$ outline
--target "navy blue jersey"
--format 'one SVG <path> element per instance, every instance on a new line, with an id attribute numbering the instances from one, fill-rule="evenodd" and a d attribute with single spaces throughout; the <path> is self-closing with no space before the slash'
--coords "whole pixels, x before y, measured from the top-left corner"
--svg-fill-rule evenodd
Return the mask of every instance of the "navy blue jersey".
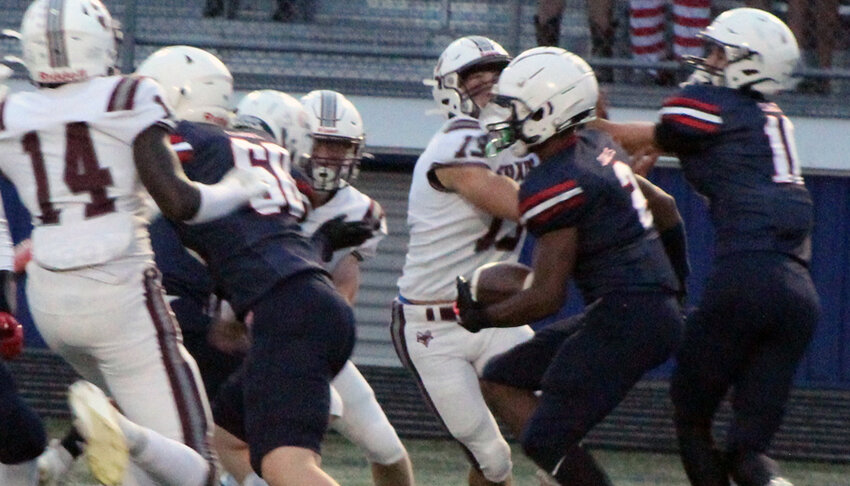
<path id="1" fill-rule="evenodd" d="M 258 133 L 242 131 L 226 131 L 212 125 L 182 121 L 177 125 L 176 135 L 172 140 L 183 162 L 183 168 L 189 179 L 206 184 L 216 183 L 233 167 L 259 166 L 267 170 L 271 179 L 271 193 L 268 197 L 252 200 L 250 205 L 218 220 L 201 224 L 174 224 L 183 244 L 195 251 L 207 262 L 210 274 L 221 297 L 229 301 L 237 315 L 244 313 L 249 305 L 281 281 L 304 271 L 323 271 L 317 260 L 317 250 L 301 231 L 297 220 L 304 214 L 304 207 L 290 174 L 288 152 Z"/>
<path id="2" fill-rule="evenodd" d="M 535 237 L 564 228 L 575 227 L 578 231 L 578 253 L 573 277 L 584 298 L 588 303 L 602 295 L 616 291 L 678 290 L 678 284 L 657 232 L 652 225 L 652 217 L 632 171 L 627 165 L 618 159 L 626 154 L 607 134 L 593 130 L 583 130 L 574 138 L 574 143 L 532 170 L 519 189 L 521 221 Z"/>
<path id="3" fill-rule="evenodd" d="M 716 249 L 718 256 L 740 251 L 773 251 L 787 254 L 807 263 L 810 258 L 810 235 L 813 222 L 812 201 L 803 181 L 795 144 L 793 125 L 776 104 L 765 100 L 758 93 L 707 85 L 690 85 L 664 103 L 656 130 L 656 138 L 659 146 L 679 156 L 685 177 L 709 202 L 711 218 L 716 230 Z"/>

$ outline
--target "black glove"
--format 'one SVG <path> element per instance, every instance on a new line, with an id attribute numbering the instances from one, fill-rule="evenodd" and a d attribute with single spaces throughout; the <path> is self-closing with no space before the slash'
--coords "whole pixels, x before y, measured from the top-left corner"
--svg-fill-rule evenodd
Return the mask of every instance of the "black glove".
<path id="1" fill-rule="evenodd" d="M 358 246 L 370 238 L 376 229 L 373 221 L 362 221 L 344 222 L 345 215 L 339 215 L 334 218 L 323 223 L 313 234 L 312 239 L 316 244 L 320 252 L 321 257 L 324 262 L 329 262 L 332 258 L 333 253 L 337 250 L 344 248 Z"/>
<path id="2" fill-rule="evenodd" d="M 463 276 L 458 276 L 456 280 L 457 292 L 457 300 L 455 306 L 455 312 L 458 318 L 458 323 L 468 331 L 475 333 L 485 328 L 494 327 L 486 313 L 483 304 L 475 300 L 472 295 L 469 282 Z"/>

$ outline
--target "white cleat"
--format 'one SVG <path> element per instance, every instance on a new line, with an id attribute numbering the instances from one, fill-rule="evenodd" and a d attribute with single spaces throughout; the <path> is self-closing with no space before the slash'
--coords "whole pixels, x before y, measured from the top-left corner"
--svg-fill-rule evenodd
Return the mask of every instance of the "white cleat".
<path id="1" fill-rule="evenodd" d="M 559 483 L 549 474 L 542 469 L 538 469 L 535 475 L 539 482 L 539 486 L 559 486 Z"/>
<path id="2" fill-rule="evenodd" d="M 784 478 L 780 477 L 773 477 L 767 486 L 794 486 L 791 482 Z"/>
<path id="3" fill-rule="evenodd" d="M 74 460 L 72 456 L 62 445 L 59 439 L 52 439 L 47 447 L 44 451 L 37 459 L 37 467 L 39 478 L 39 486 L 55 486 L 67 475 L 71 468 Z"/>
<path id="4" fill-rule="evenodd" d="M 73 415 L 76 428 L 86 440 L 85 455 L 93 476 L 104 485 L 111 486 L 120 485 L 129 462 L 129 453 L 126 439 L 118 424 L 117 411 L 99 388 L 88 382 L 80 380 L 69 387 L 69 404 Z"/>

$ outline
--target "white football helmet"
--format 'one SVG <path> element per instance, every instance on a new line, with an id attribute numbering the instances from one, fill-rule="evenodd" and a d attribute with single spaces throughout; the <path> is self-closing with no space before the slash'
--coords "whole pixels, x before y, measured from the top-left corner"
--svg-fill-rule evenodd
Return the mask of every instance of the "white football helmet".
<path id="1" fill-rule="evenodd" d="M 157 50 L 141 63 L 135 72 L 140 75 L 150 77 L 161 84 L 166 94 L 168 104 L 173 108 L 178 119 L 197 122 L 213 123 L 222 126 L 227 126 L 231 113 L 230 101 L 233 91 L 233 78 L 228 68 L 214 55 L 204 50 L 189 46 L 171 46 Z"/>
<path id="2" fill-rule="evenodd" d="M 793 89 L 797 82 L 792 76 L 800 61 L 800 51 L 794 35 L 787 25 L 773 15 L 765 11 L 753 8 L 737 8 L 722 12 L 700 35 L 707 43 L 717 45 L 724 50 L 728 63 L 725 68 L 719 69 L 706 65 L 705 58 L 688 58 L 687 62 L 694 65 L 697 69 L 708 73 L 711 84 L 733 88 L 748 88 L 768 95 L 787 89 Z"/>
<path id="3" fill-rule="evenodd" d="M 442 52 L 434 69 L 433 78 L 424 80 L 424 84 L 432 87 L 432 95 L 435 101 L 443 112 L 450 116 L 468 115 L 474 117 L 478 116 L 480 109 L 468 95 L 462 84 L 462 78 L 469 73 L 482 68 L 492 68 L 500 70 L 509 64 L 510 57 L 507 51 L 498 43 L 488 38 L 480 36 L 467 36 L 455 40 Z"/>
<path id="4" fill-rule="evenodd" d="M 26 9 L 21 26 L 22 58 L 32 81 L 37 84 L 58 84 L 83 81 L 94 77 L 112 74 L 116 68 L 120 30 L 101 0 L 36 0 Z"/>
<path id="5" fill-rule="evenodd" d="M 310 141 L 309 157 L 302 158 L 302 169 L 310 179 L 315 190 L 332 191 L 353 180 L 357 177 L 365 143 L 365 133 L 361 116 L 353 104 L 340 93 L 329 90 L 317 90 L 309 93 L 300 100 L 306 111 L 310 131 L 308 137 Z M 332 158 L 315 156 L 316 148 L 318 143 L 334 143 L 347 145 L 344 157 Z"/>
<path id="6" fill-rule="evenodd" d="M 298 100 L 288 94 L 274 90 L 260 90 L 254 91 L 243 97 L 236 109 L 236 119 L 233 123 L 235 127 L 249 127 L 264 130 L 274 137 L 275 141 L 289 150 L 293 161 L 297 161 L 310 149 L 308 136 L 310 132 L 307 112 Z"/>
<path id="7" fill-rule="evenodd" d="M 523 154 L 524 148 L 539 144 L 560 132 L 594 119 L 598 93 L 597 80 L 591 67 L 579 56 L 557 47 L 537 47 L 526 51 L 512 61 L 502 72 L 495 89 L 495 95 L 482 114 L 481 120 L 489 129 L 493 138 L 488 146 L 488 153 L 493 153 L 518 143 L 517 154 Z"/>

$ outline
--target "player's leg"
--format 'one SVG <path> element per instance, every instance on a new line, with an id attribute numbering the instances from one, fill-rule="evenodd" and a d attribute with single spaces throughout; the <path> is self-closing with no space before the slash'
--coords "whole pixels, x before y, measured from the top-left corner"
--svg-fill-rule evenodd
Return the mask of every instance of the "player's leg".
<path id="1" fill-rule="evenodd" d="M 38 478 L 36 466 L 36 459 L 44 449 L 47 443 L 46 434 L 41 420 L 32 408 L 27 405 L 18 394 L 12 375 L 4 363 L 0 362 L 0 425 L 0 473 L 0 484 L 29 486 L 37 484 Z"/>
<path id="2" fill-rule="evenodd" d="M 732 402 L 733 416 L 727 440 L 728 455 L 732 477 L 739 486 L 762 486 L 780 475 L 778 465 L 764 455 L 782 421 L 794 375 L 812 337 L 819 315 L 818 297 L 806 269 L 790 259 L 776 255 L 755 256 L 747 265 L 761 270 L 739 293 L 743 304 L 752 309 L 753 320 L 747 323 L 759 333 L 759 338 L 748 351 L 749 358 L 735 383 L 735 394 Z"/>
<path id="3" fill-rule="evenodd" d="M 205 396 L 194 363 L 179 342 L 179 331 L 163 298 L 155 269 L 139 265 L 127 266 L 117 265 L 113 268 L 61 273 L 30 267 L 27 293 L 35 298 L 30 310 L 46 341 L 64 357 L 87 379 L 109 391 L 130 420 L 167 437 L 185 443 L 207 459 L 203 468 L 213 482 L 215 471 L 208 442 L 207 428 L 209 414 Z M 64 289 L 60 299 L 46 290 L 51 287 Z M 185 457 L 187 465 L 196 464 L 196 457 Z M 143 478 L 137 478 L 141 484 L 150 483 Z"/>
<path id="4" fill-rule="evenodd" d="M 540 389 L 542 379 L 551 361 L 564 341 L 581 329 L 584 323 L 579 315 L 552 324 L 540 330 L 530 339 L 520 343 L 488 360 L 481 376 L 481 389 L 485 400 L 496 415 L 506 423 L 515 437 L 520 437 L 527 421 L 534 412 L 538 404 L 538 398 L 535 392 Z"/>
<path id="5" fill-rule="evenodd" d="M 738 281 L 744 276 L 739 266 L 742 262 L 721 259 L 715 263 L 715 270 L 709 278 L 698 309 L 688 317 L 683 342 L 676 355 L 677 364 L 672 376 L 670 394 L 674 408 L 674 421 L 682 462 L 691 484 L 695 486 L 725 486 L 729 484 L 728 469 L 723 454 L 715 444 L 712 432 L 713 418 L 721 402 L 741 369 L 746 352 L 755 338 L 752 332 L 754 316 L 745 313 L 740 303 L 740 288 L 729 284 Z"/>
<path id="6" fill-rule="evenodd" d="M 377 401 L 371 387 L 352 362 L 348 361 L 331 383 L 342 398 L 343 412 L 341 417 L 333 422 L 332 427 L 361 448 L 366 454 L 367 459 L 371 464 L 373 479 L 376 486 L 412 486 L 414 482 L 411 463 L 408 455 L 395 430 L 390 423 Z"/>
<path id="7" fill-rule="evenodd" d="M 329 384 L 350 356 L 354 342 L 354 312 L 324 275 L 310 272 L 294 276 L 279 284 L 252 307 L 254 314 L 252 347 L 247 358 L 244 393 L 246 437 L 250 446 L 251 464 L 271 486 L 290 485 L 328 485 L 337 484 L 321 469 L 320 445 L 327 426 L 330 399 Z"/>
<path id="8" fill-rule="evenodd" d="M 647 371 L 663 363 L 672 353 L 681 336 L 681 317 L 674 296 L 660 293 L 608 295 L 585 313 L 586 325 L 563 342 L 542 379 L 542 393 L 540 404 L 521 435 L 521 443 L 526 454 L 538 465 L 562 484 L 581 485 L 607 485 L 611 482 L 589 454 L 580 448 L 580 442 L 590 429 L 610 413 Z"/>
<path id="9" fill-rule="evenodd" d="M 428 306 L 403 305 L 395 302 L 393 312 L 393 342 L 401 360 L 414 376 L 426 402 L 447 430 L 461 445 L 474 469 L 470 474 L 470 484 L 510 484 L 512 466 L 509 447 L 499 430 L 496 421 L 485 403 L 478 384 L 478 374 L 471 362 L 479 354 L 477 350 L 483 346 L 483 335 L 470 333 L 456 324 L 453 320 L 443 321 L 428 320 L 428 315 L 441 316 L 438 311 L 427 312 Z M 454 319 L 453 314 L 446 312 L 446 319 Z"/>

